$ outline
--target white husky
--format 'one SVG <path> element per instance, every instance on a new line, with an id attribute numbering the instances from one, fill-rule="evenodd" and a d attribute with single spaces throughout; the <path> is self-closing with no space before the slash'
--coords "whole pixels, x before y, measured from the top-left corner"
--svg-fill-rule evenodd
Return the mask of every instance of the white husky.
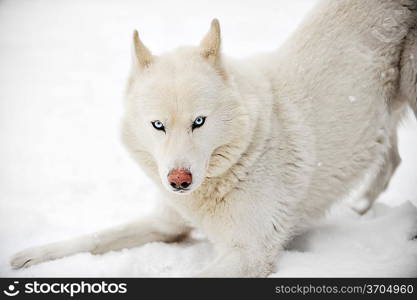
<path id="1" fill-rule="evenodd" d="M 312 219 L 322 215 L 333 202 L 344 197 L 360 184 L 366 186 L 361 197 L 367 199 L 366 204 L 355 208 L 361 213 L 365 212 L 387 185 L 400 160 L 397 150 L 396 127 L 408 104 L 417 114 L 417 0 L 329 0 L 320 2 L 293 35 L 278 51 L 242 61 L 225 58 L 220 51 L 221 40 L 219 23 L 215 19 L 199 47 L 184 47 L 157 57 L 151 54 L 134 32 L 134 62 L 127 88 L 123 140 L 136 161 L 160 188 L 161 207 L 153 216 L 114 229 L 23 251 L 12 257 L 11 266 L 18 268 L 83 251 L 97 253 L 137 246 L 154 241 L 172 242 L 188 234 L 193 227 L 200 228 L 217 248 L 218 258 L 197 276 L 266 276 L 271 273 L 276 257 L 290 239 Z"/>

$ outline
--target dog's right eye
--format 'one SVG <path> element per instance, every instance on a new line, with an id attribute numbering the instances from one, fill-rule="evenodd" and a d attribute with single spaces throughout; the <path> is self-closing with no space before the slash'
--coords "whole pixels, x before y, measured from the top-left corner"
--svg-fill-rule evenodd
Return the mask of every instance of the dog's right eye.
<path id="1" fill-rule="evenodd" d="M 165 133 L 165 128 L 163 123 L 161 121 L 157 120 L 156 121 L 152 121 L 151 123 L 154 128 L 158 130 L 164 131 Z"/>

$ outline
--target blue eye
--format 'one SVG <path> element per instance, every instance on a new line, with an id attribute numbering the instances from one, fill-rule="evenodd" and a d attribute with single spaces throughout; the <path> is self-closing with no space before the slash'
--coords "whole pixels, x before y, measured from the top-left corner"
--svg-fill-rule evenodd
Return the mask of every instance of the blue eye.
<path id="1" fill-rule="evenodd" d="M 161 121 L 157 120 L 156 121 L 152 121 L 151 123 L 155 129 L 160 130 L 165 132 L 165 129 L 164 125 Z"/>
<path id="2" fill-rule="evenodd" d="M 195 130 L 193 129 L 198 128 L 202 126 L 205 122 L 206 117 L 200 116 L 198 117 L 194 120 L 194 121 L 192 125 L 192 130 Z"/>

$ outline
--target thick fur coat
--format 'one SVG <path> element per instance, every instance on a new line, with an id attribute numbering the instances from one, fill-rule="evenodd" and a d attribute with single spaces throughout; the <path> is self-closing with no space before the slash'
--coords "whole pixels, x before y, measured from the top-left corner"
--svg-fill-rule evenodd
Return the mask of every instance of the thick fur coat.
<path id="1" fill-rule="evenodd" d="M 354 189 L 361 188 L 359 197 L 367 200 L 353 208 L 363 214 L 387 185 L 400 160 L 397 149 L 396 127 L 408 105 L 417 113 L 417 0 L 324 0 L 310 13 L 289 40 L 276 51 L 244 60 L 235 60 L 222 55 L 219 22 L 215 20 L 199 47 L 183 47 L 157 57 L 152 55 L 135 31 L 133 65 L 126 92 L 126 112 L 123 129 L 123 141 L 138 164 L 160 188 L 161 204 L 154 216 L 114 229 L 82 237 L 76 241 L 68 241 L 20 252 L 11 263 L 16 267 L 26 266 L 45 260 L 43 252 L 54 253 L 47 258 L 54 258 L 80 251 L 97 253 L 139 245 L 151 241 L 174 241 L 184 236 L 193 228 L 199 228 L 216 247 L 219 257 L 197 276 L 265 276 L 272 272 L 275 259 L 288 241 L 312 220 L 322 215 L 332 203 L 348 196 Z M 174 190 L 168 179 L 171 170 L 185 170 L 192 175 L 192 182 L 188 189 Z M 195 129 L 193 121 L 204 116 L 205 124 Z M 63 250 L 70 243 L 80 246 Z"/>

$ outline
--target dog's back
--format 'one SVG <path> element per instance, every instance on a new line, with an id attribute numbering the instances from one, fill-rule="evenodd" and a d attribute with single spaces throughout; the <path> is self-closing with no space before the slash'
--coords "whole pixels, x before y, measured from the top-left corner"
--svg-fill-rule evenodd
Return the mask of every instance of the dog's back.
<path id="1" fill-rule="evenodd" d="M 317 167 L 313 174 L 308 195 L 309 201 L 304 202 L 309 215 L 319 213 L 335 199 L 340 199 L 361 182 L 366 190 L 375 190 L 369 195 L 371 203 L 384 190 L 400 161 L 397 149 L 396 127 L 408 103 L 417 114 L 417 28 L 417 1 L 389 0 L 352 1 L 348 0 L 333 1 L 325 0 L 316 8 L 277 54 L 277 65 L 270 67 L 278 93 L 277 112 L 282 101 L 291 101 L 302 113 L 303 119 L 299 122 L 306 122 L 313 130 Z"/>

